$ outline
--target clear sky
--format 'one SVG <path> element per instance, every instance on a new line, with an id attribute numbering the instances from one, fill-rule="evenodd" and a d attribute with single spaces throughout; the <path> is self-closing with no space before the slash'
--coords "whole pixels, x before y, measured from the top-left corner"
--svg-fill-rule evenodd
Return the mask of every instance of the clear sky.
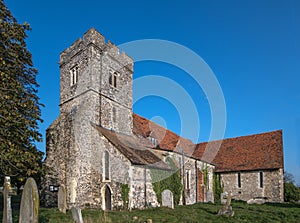
<path id="1" fill-rule="evenodd" d="M 136 40 L 151 39 L 168 40 L 186 47 L 193 51 L 203 59 L 213 72 L 219 83 L 225 99 L 227 113 L 225 136 L 227 138 L 282 129 L 283 133 L 285 161 L 285 170 L 293 174 L 300 184 L 300 93 L 299 89 L 300 79 L 300 0 L 211 0 L 193 0 L 112 1 L 87 0 L 83 1 L 72 0 L 29 0 L 25 1 L 5 0 L 7 5 L 19 22 L 27 21 L 33 27 L 26 42 L 33 56 L 34 65 L 39 71 L 38 81 L 40 85 L 39 94 L 41 101 L 46 106 L 41 110 L 44 121 L 39 127 L 44 136 L 46 129 L 59 114 L 59 53 L 84 34 L 89 28 L 94 27 L 106 37 L 117 45 Z M 200 124 L 199 138 L 193 139 L 194 123 L 190 123 L 190 131 L 182 131 L 181 121 L 182 115 L 174 105 L 176 101 L 157 96 L 150 96 L 136 102 L 133 107 L 136 113 L 165 125 L 170 130 L 199 142 L 208 140 L 211 127 L 211 113 L 207 96 L 204 92 L 186 72 L 176 66 L 156 61 L 136 62 L 134 79 L 149 75 L 158 75 L 173 80 L 183 88 L 191 98 L 199 114 Z M 45 141 L 37 146 L 45 152 Z"/>

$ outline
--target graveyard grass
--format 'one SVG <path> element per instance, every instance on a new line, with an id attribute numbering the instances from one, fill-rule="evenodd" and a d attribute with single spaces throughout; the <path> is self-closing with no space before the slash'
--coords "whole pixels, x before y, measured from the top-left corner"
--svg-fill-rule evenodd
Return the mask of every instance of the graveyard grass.
<path id="1" fill-rule="evenodd" d="M 235 213 L 234 217 L 229 218 L 229 217 L 218 216 L 217 213 L 221 206 L 221 204 L 214 204 L 208 203 L 204 204 L 200 203 L 188 206 L 176 206 L 175 209 L 163 208 L 155 208 L 142 210 L 124 211 L 119 211 L 105 212 L 94 209 L 82 210 L 83 218 L 85 223 L 111 222 L 115 223 L 120 222 L 132 223 L 147 222 L 147 219 L 152 219 L 153 223 L 176 222 L 234 222 L 255 222 L 259 223 L 266 222 L 273 222 L 300 223 L 300 204 L 287 203 L 283 204 L 276 204 L 268 203 L 261 205 L 249 205 L 244 202 L 233 201 L 232 206 Z M 63 214 L 54 208 L 52 209 L 40 208 L 39 215 L 39 223 L 73 223 L 71 211 L 67 211 L 67 214 Z M 13 220 L 14 222 L 18 222 L 18 204 L 20 201 L 20 197 L 12 196 Z M 0 219 L 2 219 L 3 198 L 1 193 L 0 198 Z"/>

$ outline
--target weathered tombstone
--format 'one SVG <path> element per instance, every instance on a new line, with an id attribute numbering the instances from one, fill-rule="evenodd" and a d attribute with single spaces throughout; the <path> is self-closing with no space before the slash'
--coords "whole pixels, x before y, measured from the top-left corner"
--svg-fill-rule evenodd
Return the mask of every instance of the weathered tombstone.
<path id="1" fill-rule="evenodd" d="M 66 213 L 67 206 L 66 201 L 66 191 L 64 186 L 62 185 L 60 185 L 58 192 L 58 207 L 59 211 L 63 212 L 65 215 Z"/>
<path id="2" fill-rule="evenodd" d="M 170 190 L 164 190 L 162 193 L 162 206 L 168 207 L 174 209 L 174 205 L 173 194 Z"/>
<path id="3" fill-rule="evenodd" d="M 226 192 L 222 193 L 221 192 L 220 200 L 221 198 L 221 204 L 225 204 L 227 200 L 228 193 Z"/>
<path id="4" fill-rule="evenodd" d="M 28 178 L 25 184 L 22 194 L 21 202 L 20 207 L 20 212 L 19 223 L 37 223 L 38 221 L 39 200 L 39 198 L 37 186 L 35 180 L 32 178 Z"/>
<path id="5" fill-rule="evenodd" d="M 247 201 L 247 204 L 264 204 L 267 200 L 267 198 L 263 197 L 255 197 L 257 198 L 253 198 Z"/>
<path id="6" fill-rule="evenodd" d="M 71 210 L 73 219 L 75 222 L 76 223 L 83 223 L 82 212 L 81 214 L 81 209 L 76 207 L 72 207 Z"/>
<path id="7" fill-rule="evenodd" d="M 207 191 L 206 194 L 206 201 L 208 202 L 212 202 L 213 204 L 214 200 L 214 197 L 212 191 Z"/>
<path id="8" fill-rule="evenodd" d="M 232 209 L 231 204 L 231 200 L 232 196 L 230 192 L 227 196 L 227 198 L 226 202 L 219 211 L 218 214 L 218 215 L 222 215 L 230 217 L 233 217 L 234 215 L 234 211 Z"/>
<path id="9" fill-rule="evenodd" d="M 12 190 L 10 182 L 10 177 L 5 177 L 4 181 L 3 192 L 3 214 L 2 223 L 12 223 L 12 217 L 11 200 L 11 196 Z"/>

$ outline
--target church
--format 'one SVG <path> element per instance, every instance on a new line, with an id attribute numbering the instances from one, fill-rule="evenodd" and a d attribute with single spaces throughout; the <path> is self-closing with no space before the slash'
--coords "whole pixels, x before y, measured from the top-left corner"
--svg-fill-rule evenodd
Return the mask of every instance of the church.
<path id="1" fill-rule="evenodd" d="M 65 188 L 68 207 L 95 207 L 110 210 L 155 207 L 162 205 L 165 199 L 154 183 L 175 176 L 180 179 L 175 186 L 181 190 L 179 195 L 171 188 L 166 188 L 175 196 L 179 196 L 177 204 L 187 205 L 199 202 L 214 202 L 214 184 L 217 175 L 224 191 L 231 192 L 240 200 L 246 200 L 257 197 L 264 197 L 271 202 L 283 202 L 283 154 L 282 131 L 277 131 L 223 140 L 217 155 L 212 162 L 208 162 L 204 154 L 208 144 L 213 147 L 215 142 L 196 144 L 132 112 L 132 98 L 133 60 L 110 41 L 106 44 L 104 36 L 92 28 L 60 54 L 60 111 L 59 116 L 48 128 L 46 134 L 46 155 L 45 164 L 48 169 L 48 173 L 44 180 L 44 185 L 42 191 L 45 206 L 56 206 L 57 191 L 60 186 Z"/>

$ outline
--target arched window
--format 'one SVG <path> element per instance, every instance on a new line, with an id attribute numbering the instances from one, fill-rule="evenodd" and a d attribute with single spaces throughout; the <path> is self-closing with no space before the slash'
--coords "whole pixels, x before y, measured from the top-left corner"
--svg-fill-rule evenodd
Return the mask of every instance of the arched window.
<path id="1" fill-rule="evenodd" d="M 109 84 L 115 88 L 117 88 L 117 81 L 118 73 L 116 71 L 112 71 L 112 69 L 109 74 Z"/>
<path id="2" fill-rule="evenodd" d="M 77 65 L 75 66 L 71 69 L 70 70 L 70 86 L 72 86 L 76 84 L 78 79 L 78 69 L 79 69 Z"/>
<path id="3" fill-rule="evenodd" d="M 104 178 L 105 180 L 109 180 L 110 178 L 110 173 L 109 169 L 110 171 L 109 164 L 109 153 L 106 151 L 105 150 L 104 157 Z"/>

